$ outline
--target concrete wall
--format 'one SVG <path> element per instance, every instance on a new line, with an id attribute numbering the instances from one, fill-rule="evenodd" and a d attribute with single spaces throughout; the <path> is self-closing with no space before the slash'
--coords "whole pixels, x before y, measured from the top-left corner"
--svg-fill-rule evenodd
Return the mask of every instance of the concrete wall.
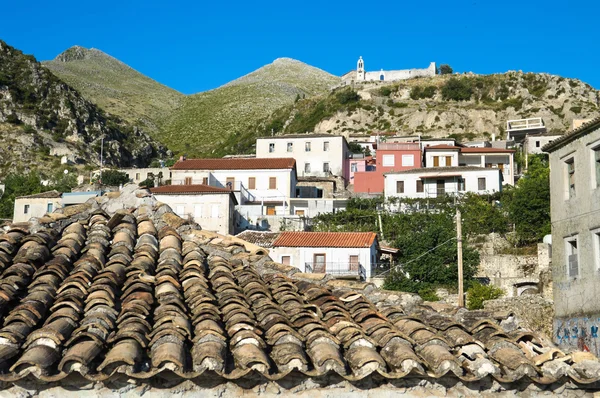
<path id="1" fill-rule="evenodd" d="M 469 166 L 486 167 L 487 164 L 491 164 L 491 168 L 497 168 L 502 170 L 503 182 L 505 184 L 514 185 L 514 153 L 498 154 L 464 154 L 460 153 L 458 160 L 460 165 Z"/>
<path id="2" fill-rule="evenodd" d="M 555 342 L 570 347 L 578 346 L 582 340 L 596 355 L 600 354 L 596 341 L 600 322 L 600 250 L 600 187 L 596 179 L 594 149 L 600 149 L 600 128 L 561 147 L 550 154 L 550 177 L 552 232 L 552 261 L 556 315 L 554 324 Z M 578 270 L 577 275 L 569 276 L 568 257 L 568 241 L 576 241 Z M 568 179 L 567 162 L 572 160 L 575 167 L 575 195 L 570 198 Z"/>
<path id="3" fill-rule="evenodd" d="M 424 163 L 424 167 L 430 168 L 430 167 L 455 167 L 459 166 L 459 150 L 434 150 L 428 149 L 430 150 L 425 150 Z M 436 166 L 434 163 L 434 159 L 436 156 L 439 160 L 439 164 Z M 446 159 L 450 158 L 451 165 L 447 166 Z"/>
<path id="4" fill-rule="evenodd" d="M 384 181 L 384 194 L 385 198 L 394 197 L 419 198 L 435 197 L 437 194 L 437 179 L 445 179 L 445 193 L 451 194 L 458 193 L 458 177 L 436 177 L 435 173 L 431 173 L 431 169 L 423 169 L 408 173 L 386 174 Z M 501 191 L 500 174 L 497 169 L 489 169 L 483 168 L 480 170 L 466 170 L 448 174 L 460 174 L 465 180 L 465 190 L 460 192 L 488 193 Z M 479 190 L 478 183 L 478 178 L 485 178 L 486 182 L 486 189 L 482 191 Z M 397 193 L 397 181 L 404 181 L 404 193 Z M 424 180 L 424 192 L 417 192 L 417 181 Z M 430 174 L 432 178 L 423 179 L 419 178 Z"/>
<path id="5" fill-rule="evenodd" d="M 419 77 L 435 76 L 436 72 L 436 67 L 435 62 L 431 62 L 428 68 L 418 69 L 418 68 L 402 70 L 396 70 L 384 71 L 384 70 L 373 72 L 364 72 L 364 81 L 389 81 L 404 80 L 412 78 Z M 357 72 L 357 81 L 363 80 L 359 76 Z"/>
<path id="6" fill-rule="evenodd" d="M 310 176 L 325 177 L 332 174 L 343 177 L 347 180 L 346 161 L 345 161 L 348 156 L 348 149 L 345 138 L 341 136 L 336 136 L 318 137 L 307 135 L 307 137 L 297 138 L 258 138 L 256 144 L 256 158 L 295 158 L 298 176 Z M 324 171 L 324 163 L 328 163 L 329 167 L 330 173 Z M 310 151 L 306 150 L 306 143 L 310 143 Z M 325 150 L 325 143 L 328 142 L 328 150 Z M 270 153 L 270 145 L 273 145 L 273 151 Z M 291 150 L 288 151 L 288 144 L 291 144 Z M 310 171 L 306 171 L 307 164 L 309 165 Z"/>
<path id="7" fill-rule="evenodd" d="M 384 173 L 390 172 L 407 170 L 421 167 L 421 152 L 417 145 L 414 149 L 380 149 L 377 150 L 376 166 L 376 171 L 360 172 L 354 173 L 354 192 L 369 193 L 381 193 L 384 189 Z M 402 144 L 398 144 L 400 148 Z"/>
<path id="8" fill-rule="evenodd" d="M 548 143 L 562 136 L 555 135 L 557 136 L 538 136 L 532 135 L 534 136 L 529 136 L 525 137 L 525 140 L 523 146 L 526 152 L 530 154 L 540 154 L 544 153 L 541 148 Z"/>
<path id="9" fill-rule="evenodd" d="M 347 159 L 349 166 L 348 165 L 349 172 L 348 184 L 354 184 L 355 177 L 354 177 L 356 172 L 365 172 L 366 170 L 366 160 L 364 159 Z M 355 169 L 353 172 L 353 168 Z"/>
<path id="10" fill-rule="evenodd" d="M 230 194 L 209 194 L 187 195 L 167 195 L 155 194 L 156 199 L 161 202 L 169 205 L 176 214 L 183 218 L 190 218 L 201 225 L 202 229 L 215 232 L 226 235 L 234 233 L 233 223 L 234 219 L 234 204 Z"/>
<path id="11" fill-rule="evenodd" d="M 156 177 L 161 171 L 163 176 L 162 183 L 166 180 L 172 179 L 171 172 L 167 166 L 163 168 L 139 168 L 123 169 L 119 169 L 118 171 L 126 173 L 132 182 L 138 184 L 143 181 L 147 179 L 149 174 L 151 173 Z"/>
<path id="12" fill-rule="evenodd" d="M 17 198 L 15 200 L 13 222 L 25 222 L 34 217 L 38 218 L 44 216 L 48 211 L 48 204 L 52 204 L 52 212 L 58 208 L 62 207 L 61 198 Z M 25 212 L 25 205 L 29 206 L 27 214 Z"/>

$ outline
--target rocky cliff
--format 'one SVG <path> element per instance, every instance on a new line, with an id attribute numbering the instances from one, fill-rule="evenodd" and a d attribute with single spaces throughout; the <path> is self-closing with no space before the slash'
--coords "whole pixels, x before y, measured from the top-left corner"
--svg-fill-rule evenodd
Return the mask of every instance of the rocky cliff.
<path id="1" fill-rule="evenodd" d="M 98 162 L 101 141 L 104 137 L 104 157 L 106 165 L 125 166 L 145 166 L 152 158 L 164 156 L 167 148 L 158 143 L 137 127 L 130 125 L 118 118 L 107 114 L 97 106 L 83 98 L 77 91 L 56 77 L 32 57 L 0 41 L 0 156 L 2 160 L 0 171 L 5 173 L 21 166 L 26 169 L 56 164 L 56 156 L 68 155 L 71 159 L 94 167 Z"/>

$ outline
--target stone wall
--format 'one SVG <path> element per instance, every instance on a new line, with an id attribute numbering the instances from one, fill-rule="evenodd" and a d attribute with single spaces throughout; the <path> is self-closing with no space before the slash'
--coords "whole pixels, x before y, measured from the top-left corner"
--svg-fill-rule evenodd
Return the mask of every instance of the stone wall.
<path id="1" fill-rule="evenodd" d="M 554 313 L 554 305 L 552 301 L 544 298 L 540 295 L 526 295 L 518 297 L 509 297 L 486 301 L 484 303 L 484 309 L 492 311 L 508 311 L 513 312 L 516 316 L 520 326 L 526 328 L 542 333 L 551 341 L 552 335 L 552 328 Z"/>

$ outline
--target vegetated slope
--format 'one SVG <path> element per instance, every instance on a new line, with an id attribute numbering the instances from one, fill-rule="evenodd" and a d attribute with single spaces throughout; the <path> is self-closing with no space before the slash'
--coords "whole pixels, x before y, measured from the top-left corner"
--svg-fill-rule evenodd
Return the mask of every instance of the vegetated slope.
<path id="1" fill-rule="evenodd" d="M 235 136 L 255 125 L 257 121 L 268 116 L 275 110 L 285 105 L 290 105 L 297 99 L 328 93 L 331 87 L 340 83 L 340 78 L 316 68 L 292 59 L 280 58 L 272 63 L 216 89 L 187 97 L 180 108 L 169 117 L 163 127 L 163 142 L 176 153 L 191 156 L 219 156 L 236 151 L 236 147 L 228 146 L 228 142 L 237 142 Z"/>
<path id="2" fill-rule="evenodd" d="M 516 72 L 481 76 L 471 74 L 412 79 L 393 83 L 365 83 L 339 88 L 325 97 L 304 99 L 278 110 L 254 127 L 240 134 L 237 147 L 241 153 L 253 150 L 249 145 L 243 145 L 258 135 L 264 135 L 273 131 L 277 134 L 295 134 L 309 132 L 347 135 L 391 131 L 397 132 L 401 135 L 417 135 L 433 137 L 443 137 L 452 136 L 461 140 L 489 139 L 493 134 L 499 139 L 506 139 L 505 128 L 507 120 L 534 117 L 543 117 L 549 133 L 562 134 L 571 128 L 572 120 L 596 117 L 599 113 L 600 93 L 589 85 L 578 80 L 551 75 Z"/>
<path id="3" fill-rule="evenodd" d="M 97 164 L 100 150 L 101 138 L 104 138 L 104 158 L 107 165 L 130 166 L 135 165 L 144 166 L 154 157 L 165 156 L 166 148 L 159 144 L 142 131 L 113 116 L 108 115 L 94 104 L 86 100 L 75 90 L 52 74 L 30 55 L 26 55 L 0 40 L 0 176 L 17 169 L 48 168 L 55 167 L 60 164 L 60 156 L 67 155 L 77 162 L 93 167 Z"/>
<path id="4" fill-rule="evenodd" d="M 151 79 L 111 56 L 97 49 L 88 49 L 78 46 L 74 46 L 61 53 L 53 61 L 46 61 L 42 64 L 50 69 L 55 75 L 77 90 L 88 100 L 98 105 L 103 109 L 128 121 L 142 126 L 151 133 L 159 133 L 159 122 L 176 108 L 184 95 Z"/>

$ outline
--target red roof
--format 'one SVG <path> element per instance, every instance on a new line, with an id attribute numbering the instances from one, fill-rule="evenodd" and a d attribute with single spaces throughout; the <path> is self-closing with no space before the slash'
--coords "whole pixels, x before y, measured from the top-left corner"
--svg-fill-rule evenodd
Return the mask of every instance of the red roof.
<path id="1" fill-rule="evenodd" d="M 515 152 L 515 150 L 509 149 L 495 148 L 483 147 L 485 148 L 469 147 L 464 147 L 466 148 L 461 148 L 461 152 L 464 153 L 510 153 Z"/>
<path id="2" fill-rule="evenodd" d="M 438 145 L 432 146 L 427 146 L 423 149 L 428 150 L 434 149 L 437 150 L 458 150 L 462 149 L 461 147 L 457 146 L 442 144 Z"/>
<path id="3" fill-rule="evenodd" d="M 231 193 L 233 192 L 229 189 L 217 187 L 201 184 L 195 185 L 166 185 L 149 189 L 154 194 L 183 194 L 206 193 Z"/>
<path id="4" fill-rule="evenodd" d="M 272 247 L 323 247 L 346 248 L 366 248 L 371 247 L 376 238 L 376 234 L 372 232 L 282 232 L 278 238 L 273 243 Z"/>
<path id="5" fill-rule="evenodd" d="M 218 158 L 216 159 L 189 159 L 176 162 L 171 169 L 176 170 L 244 170 L 267 169 L 291 169 L 295 168 L 295 159 L 291 158 Z"/>

